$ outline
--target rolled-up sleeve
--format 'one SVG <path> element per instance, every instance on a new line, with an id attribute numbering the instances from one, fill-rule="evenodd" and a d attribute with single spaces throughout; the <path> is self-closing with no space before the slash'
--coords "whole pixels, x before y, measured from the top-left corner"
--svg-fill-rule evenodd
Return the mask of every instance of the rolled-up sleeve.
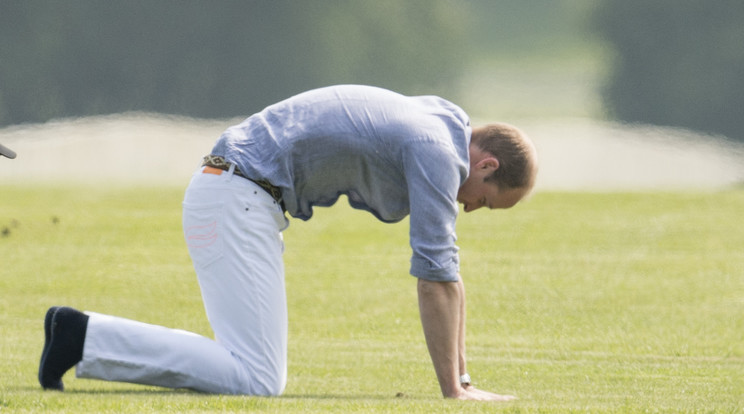
<path id="1" fill-rule="evenodd" d="M 458 211 L 457 202 L 457 192 L 468 171 L 466 163 L 458 157 L 453 148 L 436 141 L 415 142 L 407 148 L 404 162 L 409 195 L 410 211 L 410 243 L 412 251 L 410 274 L 416 277 L 433 281 L 458 281 L 459 258 L 455 228 Z"/>

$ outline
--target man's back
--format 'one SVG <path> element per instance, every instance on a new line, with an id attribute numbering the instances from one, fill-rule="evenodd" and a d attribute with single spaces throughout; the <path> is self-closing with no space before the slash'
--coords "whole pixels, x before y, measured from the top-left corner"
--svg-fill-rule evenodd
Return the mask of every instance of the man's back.
<path id="1" fill-rule="evenodd" d="M 426 169 L 428 174 L 440 169 L 448 175 L 459 175 L 459 181 L 450 185 L 453 196 L 467 173 L 467 148 L 470 136 L 469 119 L 459 107 L 438 97 L 407 97 L 381 88 L 352 85 L 343 85 L 309 91 L 273 105 L 228 129 L 215 146 L 213 153 L 224 157 L 251 178 L 268 181 L 281 188 L 286 209 L 293 216 L 307 220 L 312 214 L 312 206 L 331 206 L 341 194 L 346 194 L 354 207 L 370 211 L 383 221 L 399 221 L 409 213 L 409 194 L 405 171 L 410 157 L 428 159 L 436 156 L 426 152 L 446 152 L 449 165 L 433 165 Z M 419 146 L 413 151 L 410 145 L 423 142 L 435 144 Z"/>

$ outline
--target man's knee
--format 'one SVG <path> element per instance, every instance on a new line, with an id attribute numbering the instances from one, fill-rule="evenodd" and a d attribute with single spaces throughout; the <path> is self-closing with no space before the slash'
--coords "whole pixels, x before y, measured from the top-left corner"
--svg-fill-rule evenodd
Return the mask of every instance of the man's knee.
<path id="1" fill-rule="evenodd" d="M 254 392 L 257 395 L 269 397 L 276 397 L 281 395 L 284 391 L 286 384 L 286 378 L 283 376 L 278 376 L 271 378 L 262 378 L 256 385 Z"/>

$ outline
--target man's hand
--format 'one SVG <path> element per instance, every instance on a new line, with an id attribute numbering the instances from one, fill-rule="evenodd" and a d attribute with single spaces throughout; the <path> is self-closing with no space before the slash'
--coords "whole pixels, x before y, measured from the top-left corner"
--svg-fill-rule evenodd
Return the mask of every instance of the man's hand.
<path id="1" fill-rule="evenodd" d="M 477 389 L 471 385 L 467 385 L 469 386 L 462 388 L 463 392 L 460 396 L 456 398 L 463 400 L 493 401 L 503 402 L 515 400 L 516 398 L 515 396 L 507 395 L 501 395 Z"/>

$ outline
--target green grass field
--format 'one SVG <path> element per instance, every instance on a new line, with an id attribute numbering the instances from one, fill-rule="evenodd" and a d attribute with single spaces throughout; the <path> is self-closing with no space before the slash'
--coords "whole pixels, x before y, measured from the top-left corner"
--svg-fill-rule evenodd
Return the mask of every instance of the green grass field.
<path id="1" fill-rule="evenodd" d="M 540 193 L 512 210 L 463 214 L 458 226 L 463 274 L 468 294 L 468 338 L 469 370 L 479 388 L 519 396 L 516 402 L 496 404 L 444 401 L 440 396 L 419 323 L 414 279 L 408 275 L 407 224 L 385 225 L 340 203 L 331 209 L 318 209 L 310 222 L 293 221 L 284 238 L 290 320 L 289 383 L 282 398 L 212 396 L 186 391 L 77 379 L 70 372 L 65 378 L 67 392 L 42 392 L 35 377 L 43 340 L 42 323 L 47 306 L 62 304 L 211 335 L 180 228 L 182 188 L 1 187 L 0 218 L 0 327 L 0 412 L 198 412 L 209 411 L 334 412 L 744 412 L 744 189 L 705 193 Z"/>

